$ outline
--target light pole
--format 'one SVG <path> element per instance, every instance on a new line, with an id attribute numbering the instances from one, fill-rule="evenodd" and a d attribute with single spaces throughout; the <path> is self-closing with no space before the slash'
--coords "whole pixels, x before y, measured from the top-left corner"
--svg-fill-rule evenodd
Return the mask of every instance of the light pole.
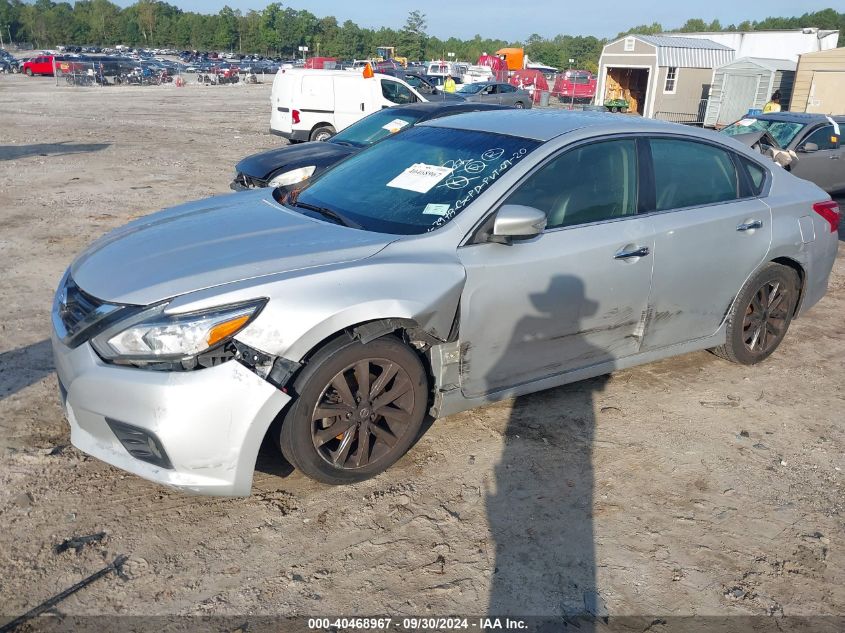
<path id="1" fill-rule="evenodd" d="M 306 61 L 306 54 L 309 50 L 308 46 L 299 46 L 298 49 L 303 55 L 303 65 Z"/>
<path id="2" fill-rule="evenodd" d="M 572 64 L 576 61 L 572 58 L 568 58 L 569 67 L 568 72 L 570 76 L 570 80 L 572 88 L 571 89 L 571 101 L 570 110 L 574 109 L 574 96 L 576 83 L 575 82 L 571 72 L 572 68 Z"/>

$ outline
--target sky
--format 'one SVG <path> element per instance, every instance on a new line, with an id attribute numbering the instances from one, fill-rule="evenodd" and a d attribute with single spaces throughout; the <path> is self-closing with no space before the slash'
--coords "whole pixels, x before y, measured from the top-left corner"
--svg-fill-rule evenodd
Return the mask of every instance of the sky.
<path id="1" fill-rule="evenodd" d="M 364 0 L 289 0 L 281 3 L 286 7 L 308 10 L 319 17 L 334 15 L 340 23 L 348 19 L 363 27 L 380 27 L 401 28 L 410 11 L 419 9 L 427 16 L 428 34 L 444 39 L 453 36 L 468 40 L 475 35 L 512 41 L 523 40 L 535 32 L 547 38 L 562 34 L 610 37 L 633 26 L 659 21 L 665 29 L 677 28 L 689 18 L 698 17 L 708 22 L 718 18 L 723 26 L 745 20 L 759 20 L 770 16 L 789 17 L 836 6 L 840 0 L 828 0 L 820 3 L 803 0 L 709 0 L 705 3 L 693 3 L 675 0 L 637 0 L 633 2 L 596 2 L 591 10 L 582 9 L 587 4 L 560 0 L 485 0 L 481 1 L 441 0 L 383 0 L 375 2 Z M 171 4 L 188 11 L 215 13 L 225 5 L 244 11 L 264 8 L 270 0 L 166 0 Z M 118 4 L 125 6 L 133 4 L 133 0 L 119 0 Z"/>

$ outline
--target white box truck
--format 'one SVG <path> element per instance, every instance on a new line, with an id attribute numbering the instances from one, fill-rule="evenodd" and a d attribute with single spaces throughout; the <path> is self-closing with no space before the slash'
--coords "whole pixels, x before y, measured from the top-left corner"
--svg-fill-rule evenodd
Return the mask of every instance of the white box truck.
<path id="1" fill-rule="evenodd" d="M 271 109 L 270 132 L 293 141 L 307 141 L 324 140 L 365 116 L 382 108 L 409 103 L 428 101 L 419 92 L 399 78 L 377 73 L 369 78 L 358 72 L 340 70 L 280 69 L 274 79 L 271 96 Z"/>

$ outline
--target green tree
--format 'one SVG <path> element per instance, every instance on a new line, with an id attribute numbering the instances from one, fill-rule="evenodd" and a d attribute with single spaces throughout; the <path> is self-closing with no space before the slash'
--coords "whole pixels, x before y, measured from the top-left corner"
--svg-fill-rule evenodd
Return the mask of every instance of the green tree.
<path id="1" fill-rule="evenodd" d="M 427 33 L 426 35 L 427 22 L 425 14 L 418 10 L 413 10 L 409 14 L 404 25 L 399 34 L 399 46 L 401 54 L 413 60 L 418 60 L 422 58 L 426 49 Z M 386 42 L 383 45 L 393 45 Z"/>

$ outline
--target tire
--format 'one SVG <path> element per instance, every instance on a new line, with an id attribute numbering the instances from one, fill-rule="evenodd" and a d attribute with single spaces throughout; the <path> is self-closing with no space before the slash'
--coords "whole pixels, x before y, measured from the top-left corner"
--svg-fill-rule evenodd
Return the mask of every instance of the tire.
<path id="1" fill-rule="evenodd" d="M 31 68 L 27 68 L 25 71 L 25 74 L 30 77 L 32 77 L 33 76 L 33 72 Z"/>
<path id="2" fill-rule="evenodd" d="M 309 139 L 311 141 L 323 141 L 327 140 L 336 134 L 336 130 L 331 126 L 317 126 L 311 133 Z"/>
<path id="3" fill-rule="evenodd" d="M 611 112 L 616 113 L 618 111 L 618 107 L 614 106 L 610 109 Z"/>
<path id="4" fill-rule="evenodd" d="M 524 109 L 525 106 L 524 105 L 522 102 L 518 101 L 519 102 L 515 102 L 514 107 L 517 109 Z"/>
<path id="5" fill-rule="evenodd" d="M 763 361 L 775 351 L 783 339 L 791 322 L 799 298 L 800 280 L 797 273 L 790 268 L 770 262 L 750 278 L 740 291 L 728 316 L 725 344 L 711 350 L 715 354 L 734 363 L 752 365 Z M 770 300 L 775 306 L 768 305 Z"/>
<path id="6" fill-rule="evenodd" d="M 392 334 L 364 344 L 351 340 L 344 335 L 317 352 L 294 383 L 295 398 L 285 416 L 279 435 L 279 445 L 284 456 L 293 466 L 311 478 L 332 485 L 353 483 L 370 478 L 384 471 L 404 455 L 416 439 L 427 411 L 429 390 L 427 374 L 418 356 Z M 369 394 L 361 400 L 358 375 L 369 381 Z M 338 414 L 319 418 L 320 413 L 334 412 Z M 386 396 L 395 398 L 379 406 Z M 362 441 L 362 432 L 366 437 L 366 445 Z"/>
<path id="7" fill-rule="evenodd" d="M 623 114 L 628 112 L 628 108 L 626 107 L 621 107 L 620 110 L 621 114 L 622 112 Z"/>

